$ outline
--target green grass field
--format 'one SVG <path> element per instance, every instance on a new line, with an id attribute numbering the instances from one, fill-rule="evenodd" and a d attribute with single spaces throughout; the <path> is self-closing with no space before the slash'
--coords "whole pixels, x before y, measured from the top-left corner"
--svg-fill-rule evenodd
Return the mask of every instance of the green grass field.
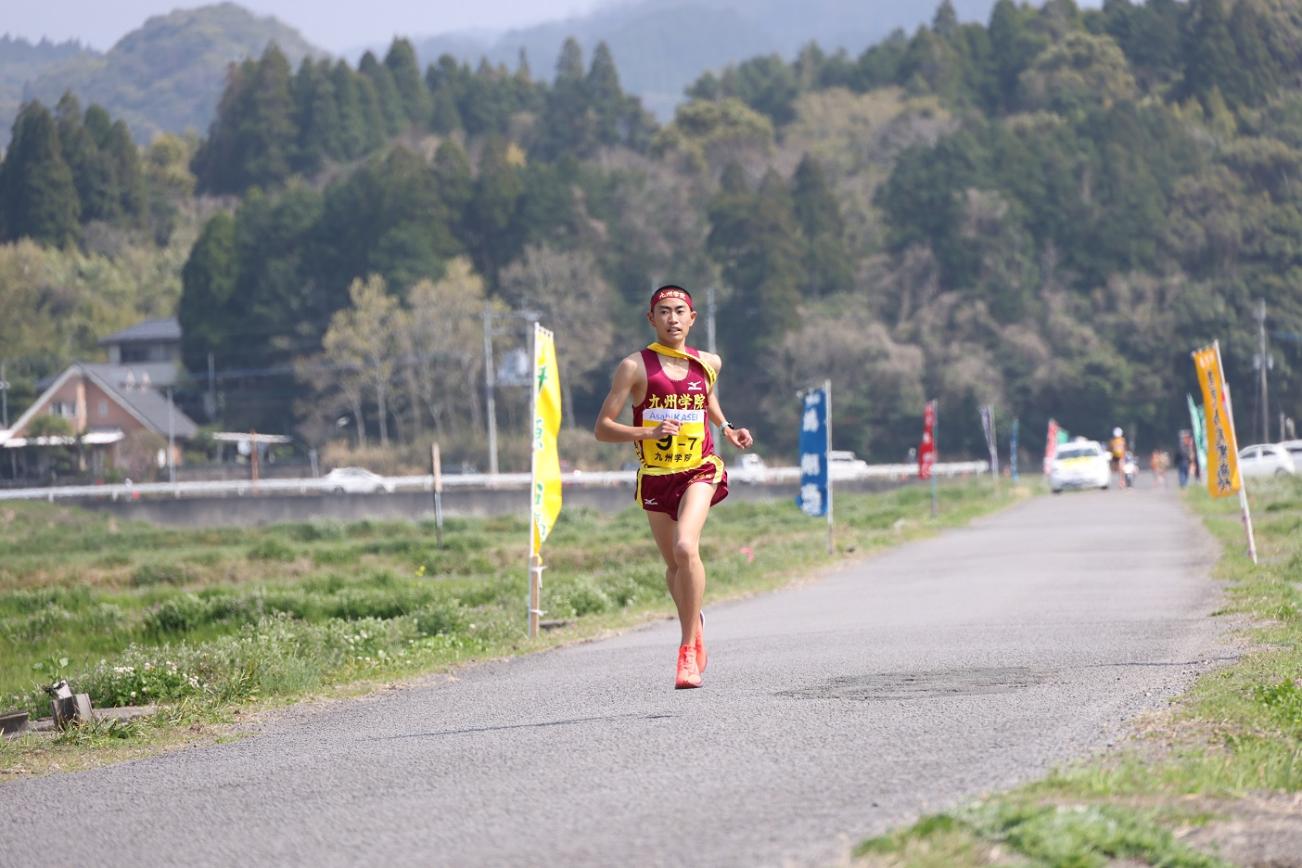
<path id="1" fill-rule="evenodd" d="M 547 566 L 543 603 L 547 618 L 568 622 L 535 642 L 525 639 L 527 522 L 511 518 L 448 521 L 440 549 L 432 524 L 411 522 L 299 523 L 256 529 L 178 530 L 120 523 L 99 513 L 42 504 L 0 505 L 0 708 L 49 715 L 42 686 L 64 676 L 98 708 L 159 703 L 164 711 L 144 724 L 67 734 L 52 753 L 48 741 L 30 736 L 0 745 L 0 777 L 93 760 L 97 748 L 164 740 L 195 722 L 229 721 L 232 710 L 292 700 L 346 685 L 364 685 L 560 644 L 671 613 L 662 564 L 641 511 L 633 508 L 612 516 L 566 509 L 543 550 Z M 837 494 L 837 556 L 826 552 L 826 523 L 802 516 L 791 502 L 729 504 L 713 512 L 702 542 L 708 573 L 707 602 L 778 587 L 826 564 L 967 521 L 1012 500 L 1012 493 L 996 493 L 987 479 L 942 485 L 940 519 L 930 519 L 928 490 L 917 485 L 879 494 Z"/>
<path id="2" fill-rule="evenodd" d="M 1102 866 L 1117 858 L 1164 866 L 1212 866 L 1241 862 L 1230 849 L 1235 835 L 1263 844 L 1278 830 L 1262 817 L 1272 805 L 1295 805 L 1294 795 L 1302 791 L 1302 538 L 1302 480 L 1291 478 L 1249 485 L 1261 564 L 1254 566 L 1248 557 L 1236 498 L 1212 501 L 1203 489 L 1188 489 L 1185 500 L 1223 545 L 1215 575 L 1226 582 L 1228 603 L 1217 617 L 1239 616 L 1245 625 L 1239 632 L 1248 650 L 1235 664 L 1204 675 L 1160 720 L 1150 722 L 1131 748 L 1109 757 L 1062 770 L 1035 784 L 990 798 L 951 813 L 926 817 L 911 827 L 861 844 L 855 854 L 872 865 L 915 866 L 1014 864 L 1062 866 Z M 1223 836 L 1216 834 L 1217 823 L 1237 830 Z M 1188 845 L 1193 837 L 1203 846 Z"/>

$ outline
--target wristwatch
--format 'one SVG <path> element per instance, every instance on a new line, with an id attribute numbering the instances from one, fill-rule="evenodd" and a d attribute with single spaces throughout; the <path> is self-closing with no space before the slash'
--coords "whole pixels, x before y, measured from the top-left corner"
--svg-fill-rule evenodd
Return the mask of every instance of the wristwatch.
<path id="1" fill-rule="evenodd" d="M 730 422 L 725 421 L 721 427 L 725 429 L 737 429 L 738 426 L 736 426 Z"/>

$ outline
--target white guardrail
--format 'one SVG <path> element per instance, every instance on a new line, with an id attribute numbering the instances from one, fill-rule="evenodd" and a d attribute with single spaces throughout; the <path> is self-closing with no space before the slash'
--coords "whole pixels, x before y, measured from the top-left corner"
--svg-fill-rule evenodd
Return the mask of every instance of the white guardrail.
<path id="1" fill-rule="evenodd" d="M 304 494 L 337 492 L 338 483 L 320 478 L 283 479 L 158 483 L 67 486 L 0 490 L 0 500 L 33 500 L 88 499 L 130 500 L 145 497 L 166 497 L 245 496 L 265 494 Z M 528 487 L 531 476 L 527 473 L 492 474 L 444 474 L 443 488 L 511 489 Z M 903 479 L 917 476 L 917 466 L 913 464 L 880 464 L 857 468 L 835 468 L 833 482 L 865 479 Z M 635 471 L 573 471 L 561 475 L 564 486 L 606 486 L 635 483 Z M 756 483 L 797 482 L 800 475 L 798 467 L 780 467 L 757 469 L 735 467 L 728 470 L 730 479 L 737 482 Z M 383 489 L 373 493 L 381 494 L 399 491 L 433 491 L 433 476 L 381 477 Z M 937 463 L 933 469 L 937 476 L 959 476 L 987 472 L 990 464 L 984 461 Z"/>

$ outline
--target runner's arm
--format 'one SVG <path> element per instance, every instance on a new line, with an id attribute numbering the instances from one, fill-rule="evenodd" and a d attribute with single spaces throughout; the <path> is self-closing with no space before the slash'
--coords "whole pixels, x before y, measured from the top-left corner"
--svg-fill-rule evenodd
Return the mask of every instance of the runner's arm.
<path id="1" fill-rule="evenodd" d="M 639 367 L 635 358 L 629 357 L 621 361 L 614 374 L 611 389 L 599 412 L 594 431 L 595 439 L 604 442 L 628 442 L 658 439 L 677 432 L 678 424 L 672 421 L 666 421 L 655 427 L 637 427 L 620 423 L 617 419 L 627 401 L 631 400 L 632 392 L 638 381 Z"/>
<path id="2" fill-rule="evenodd" d="M 724 437 L 735 447 L 743 450 L 753 445 L 754 439 L 748 429 L 736 427 L 729 428 L 724 426 L 728 420 L 722 409 L 716 393 L 711 391 L 708 401 L 708 413 L 710 421 L 720 428 Z"/>

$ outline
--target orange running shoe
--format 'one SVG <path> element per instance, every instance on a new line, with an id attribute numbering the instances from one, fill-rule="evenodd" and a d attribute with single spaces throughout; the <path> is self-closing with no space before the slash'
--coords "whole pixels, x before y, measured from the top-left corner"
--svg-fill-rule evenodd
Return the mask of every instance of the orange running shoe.
<path id="1" fill-rule="evenodd" d="M 697 688 L 702 685 L 702 678 L 696 662 L 695 650 L 692 645 L 682 645 L 679 649 L 676 674 L 675 689 L 684 689 Z"/>
<path id="2" fill-rule="evenodd" d="M 708 653 L 705 646 L 703 636 L 703 612 L 700 615 L 700 624 L 695 644 L 695 654 L 699 670 L 702 674 L 706 670 L 708 663 Z"/>

